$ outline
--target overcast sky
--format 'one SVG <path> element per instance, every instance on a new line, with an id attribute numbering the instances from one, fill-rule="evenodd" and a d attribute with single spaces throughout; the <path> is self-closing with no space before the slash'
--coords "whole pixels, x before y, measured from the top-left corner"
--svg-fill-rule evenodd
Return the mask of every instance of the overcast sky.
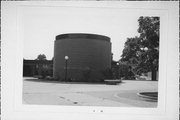
<path id="1" fill-rule="evenodd" d="M 55 36 L 60 34 L 67 33 L 91 33 L 103 35 L 107 36 L 111 38 L 112 46 L 112 53 L 114 54 L 113 59 L 115 60 L 119 60 L 122 53 L 123 47 L 124 49 L 124 44 L 128 37 L 133 37 L 138 36 L 137 30 L 138 28 L 138 18 L 141 16 L 132 12 L 126 12 L 126 10 L 109 9 L 105 8 L 105 9 L 91 8 L 87 8 L 55 7 L 28 7 L 23 10 L 22 18 L 23 22 L 22 21 L 23 26 L 24 36 L 24 59 L 36 59 L 39 54 L 45 54 L 48 59 L 52 59 L 54 51 L 54 44 Z"/>

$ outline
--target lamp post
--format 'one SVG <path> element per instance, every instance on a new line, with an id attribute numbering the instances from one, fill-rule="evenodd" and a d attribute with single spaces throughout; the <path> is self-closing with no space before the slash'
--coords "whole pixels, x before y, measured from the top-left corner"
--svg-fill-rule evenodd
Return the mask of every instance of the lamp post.
<path id="1" fill-rule="evenodd" d="M 119 79 L 119 62 L 117 62 L 117 79 Z"/>
<path id="2" fill-rule="evenodd" d="M 65 56 L 65 81 L 67 81 L 67 62 L 69 58 L 68 56 Z"/>

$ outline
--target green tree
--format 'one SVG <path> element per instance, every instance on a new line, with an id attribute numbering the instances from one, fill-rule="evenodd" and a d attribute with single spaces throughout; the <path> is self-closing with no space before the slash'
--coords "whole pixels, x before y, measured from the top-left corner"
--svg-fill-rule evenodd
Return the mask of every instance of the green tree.
<path id="1" fill-rule="evenodd" d="M 156 80 L 156 71 L 158 70 L 159 54 L 159 27 L 160 23 L 159 21 L 159 17 L 140 17 L 138 20 L 139 24 L 138 33 L 139 31 L 140 35 L 141 36 L 132 38 L 127 38 L 127 42 L 126 40 L 125 45 L 123 52 L 121 56 L 121 61 L 125 61 L 132 66 L 132 67 L 136 74 L 140 74 L 146 72 L 152 72 L 152 80 Z"/>
<path id="2" fill-rule="evenodd" d="M 43 54 L 39 54 L 36 59 L 37 60 L 47 60 L 45 55 Z"/>
<path id="3" fill-rule="evenodd" d="M 38 62 L 37 67 L 38 74 L 42 76 L 42 78 L 45 78 L 48 72 L 48 68 L 47 65 L 46 65 L 42 62 L 47 60 L 45 55 L 43 54 L 39 54 L 36 59 L 37 60 L 41 62 Z"/>
<path id="4" fill-rule="evenodd" d="M 140 38 L 136 37 L 134 38 L 127 38 L 127 42 L 126 40 L 122 55 L 121 56 L 121 61 L 124 61 L 129 63 L 130 64 L 137 64 L 137 61 L 135 61 L 139 58 L 141 50 L 140 47 Z"/>
<path id="5" fill-rule="evenodd" d="M 130 66 L 126 63 L 120 62 L 119 65 L 119 76 L 121 79 L 125 79 L 128 80 L 126 79 L 132 80 L 130 79 L 135 79 L 135 76 L 132 70 L 131 71 L 131 66 Z"/>

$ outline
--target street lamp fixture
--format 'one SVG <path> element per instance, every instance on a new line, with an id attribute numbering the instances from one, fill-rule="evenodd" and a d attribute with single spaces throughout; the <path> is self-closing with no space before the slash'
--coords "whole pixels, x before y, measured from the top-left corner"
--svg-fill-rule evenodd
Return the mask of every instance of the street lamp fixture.
<path id="1" fill-rule="evenodd" d="M 67 62 L 69 58 L 68 56 L 65 56 L 65 81 L 67 81 Z"/>
<path id="2" fill-rule="evenodd" d="M 146 47 L 144 48 L 139 48 L 142 50 L 147 51 L 149 49 Z"/>
<path id="3" fill-rule="evenodd" d="M 68 60 L 70 58 L 67 56 L 65 56 L 65 60 Z"/>

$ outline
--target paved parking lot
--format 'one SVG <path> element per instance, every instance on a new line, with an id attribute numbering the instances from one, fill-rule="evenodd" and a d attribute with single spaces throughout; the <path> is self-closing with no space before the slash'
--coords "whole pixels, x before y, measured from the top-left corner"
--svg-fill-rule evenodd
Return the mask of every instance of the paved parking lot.
<path id="1" fill-rule="evenodd" d="M 121 83 L 117 85 L 96 84 L 78 83 L 64 83 L 56 81 L 52 81 L 40 80 L 33 78 L 24 78 L 23 81 L 23 100 L 24 104 L 28 104 L 55 105 L 59 105 L 92 106 L 102 106 L 133 107 L 155 107 L 157 106 L 157 102 L 150 101 L 137 95 L 138 92 L 157 92 L 158 85 L 158 81 L 135 81 L 125 80 Z"/>

